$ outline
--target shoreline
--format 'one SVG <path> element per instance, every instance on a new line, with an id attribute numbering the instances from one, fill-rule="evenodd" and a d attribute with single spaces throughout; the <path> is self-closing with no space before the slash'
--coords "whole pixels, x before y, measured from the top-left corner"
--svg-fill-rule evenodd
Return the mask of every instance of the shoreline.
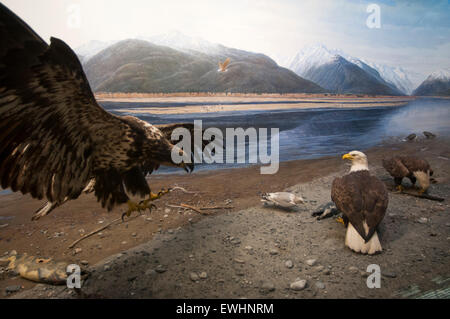
<path id="1" fill-rule="evenodd" d="M 240 111 L 256 111 L 279 110 L 302 109 L 333 108 L 352 108 L 383 107 L 396 107 L 405 105 L 417 98 L 413 97 L 380 97 L 376 98 L 370 97 L 344 97 L 340 98 L 332 97 L 313 98 L 265 97 L 258 98 L 252 97 L 219 97 L 176 97 L 154 98 L 98 98 L 97 102 L 135 103 L 139 103 L 143 105 L 139 107 L 117 108 L 111 107 L 110 110 L 121 113 L 129 113 L 140 114 L 144 113 L 157 114 L 183 114 Z M 153 103 L 188 103 L 192 105 L 180 106 L 173 106 L 161 107 L 144 105 Z M 287 100 L 290 103 L 279 103 Z M 196 102 L 201 105 L 195 105 Z"/>

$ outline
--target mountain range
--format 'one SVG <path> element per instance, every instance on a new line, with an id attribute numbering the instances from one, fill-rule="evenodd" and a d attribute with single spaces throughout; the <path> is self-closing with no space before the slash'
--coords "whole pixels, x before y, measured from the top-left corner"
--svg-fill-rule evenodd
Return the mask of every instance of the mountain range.
<path id="1" fill-rule="evenodd" d="M 191 37 L 177 31 L 171 31 L 164 34 L 148 37 L 144 36 L 122 41 L 93 41 L 75 49 L 85 69 L 92 87 L 97 91 L 121 90 L 141 92 L 169 92 L 190 91 L 261 92 L 312 92 L 324 92 L 387 95 L 396 95 L 411 94 L 423 78 L 420 74 L 405 70 L 398 66 L 394 67 L 375 63 L 354 57 L 340 50 L 328 48 L 322 44 L 307 47 L 299 52 L 285 64 L 286 68 L 281 67 L 273 60 L 265 55 L 226 47 L 220 44 L 210 42 L 198 37 Z M 231 57 L 232 62 L 227 72 L 217 73 L 217 63 Z"/>
<path id="2" fill-rule="evenodd" d="M 165 45 L 158 45 L 147 40 L 129 39 L 112 44 L 88 59 L 82 56 L 83 66 L 91 86 L 95 92 L 143 92 L 148 93 L 161 92 L 165 93 L 178 92 L 228 92 L 251 93 L 318 93 L 326 91 L 313 82 L 304 79 L 287 69 L 280 67 L 271 59 L 265 55 L 230 48 L 220 45 L 214 45 L 214 50 L 204 47 L 202 52 L 198 50 L 185 48 L 171 48 Z M 228 58 L 231 60 L 226 72 L 218 72 L 218 62 L 223 61 Z M 160 43 L 169 44 L 166 40 Z M 92 51 L 84 50 L 91 55 Z"/>
<path id="3" fill-rule="evenodd" d="M 408 92 L 401 90 L 393 83 L 388 81 L 380 75 L 378 70 L 360 59 L 351 56 L 339 50 L 333 49 L 329 49 L 325 46 L 321 44 L 305 48 L 295 55 L 289 64 L 289 68 L 301 76 L 312 81 L 333 92 L 340 93 L 364 93 L 371 94 L 402 95 Z"/>
<path id="4" fill-rule="evenodd" d="M 427 77 L 415 91 L 414 89 L 413 95 L 422 96 L 450 96 L 450 68 L 446 69 L 434 72 Z"/>

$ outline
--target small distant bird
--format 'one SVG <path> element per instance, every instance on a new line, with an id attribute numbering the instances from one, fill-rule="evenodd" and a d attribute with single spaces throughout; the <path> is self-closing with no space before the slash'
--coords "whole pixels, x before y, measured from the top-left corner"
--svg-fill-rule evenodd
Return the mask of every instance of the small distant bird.
<path id="1" fill-rule="evenodd" d="M 369 174 L 367 157 L 364 153 L 357 151 L 350 152 L 341 158 L 351 160 L 352 164 L 350 171 L 347 175 L 335 178 L 332 184 L 331 197 L 338 210 L 343 213 L 343 221 L 347 228 L 345 243 L 351 250 L 365 254 L 374 254 L 383 250 L 379 240 L 377 232 L 377 228 L 384 216 L 388 206 L 388 194 L 385 185 L 376 177 Z"/>
<path id="2" fill-rule="evenodd" d="M 298 206 L 298 204 L 302 204 L 306 201 L 301 197 L 291 193 L 287 192 L 276 192 L 274 193 L 265 193 L 261 195 L 262 199 L 260 200 L 266 204 L 271 204 L 286 209 L 290 209 L 294 208 Z"/>
<path id="3" fill-rule="evenodd" d="M 425 159 L 414 156 L 395 156 L 390 158 L 385 158 L 382 162 L 383 166 L 387 171 L 394 179 L 396 186 L 399 191 L 403 190 L 402 184 L 402 180 L 406 177 L 410 179 L 411 183 L 414 185 L 418 179 L 421 188 L 420 192 L 425 193 L 428 189 L 430 185 L 430 178 L 433 174 L 433 170 L 431 168 L 429 164 Z"/>
<path id="4" fill-rule="evenodd" d="M 436 135 L 430 132 L 426 131 L 423 132 L 423 133 L 426 138 L 428 139 L 432 139 L 436 137 Z"/>
<path id="5" fill-rule="evenodd" d="M 416 134 L 413 133 L 409 135 L 406 137 L 406 140 L 411 141 L 415 139 L 416 139 L 417 135 L 416 137 Z"/>
<path id="6" fill-rule="evenodd" d="M 227 70 L 227 68 L 230 62 L 230 58 L 227 58 L 223 63 L 219 62 L 219 67 L 218 72 L 226 72 Z"/>

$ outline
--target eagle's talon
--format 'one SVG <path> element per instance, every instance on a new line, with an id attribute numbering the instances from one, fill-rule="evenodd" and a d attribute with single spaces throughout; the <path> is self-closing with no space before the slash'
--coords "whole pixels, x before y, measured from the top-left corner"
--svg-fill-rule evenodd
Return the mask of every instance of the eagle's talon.
<path id="1" fill-rule="evenodd" d="M 337 219 L 336 217 L 336 221 L 339 223 L 343 224 L 345 227 L 345 223 L 342 217 L 338 217 Z"/>

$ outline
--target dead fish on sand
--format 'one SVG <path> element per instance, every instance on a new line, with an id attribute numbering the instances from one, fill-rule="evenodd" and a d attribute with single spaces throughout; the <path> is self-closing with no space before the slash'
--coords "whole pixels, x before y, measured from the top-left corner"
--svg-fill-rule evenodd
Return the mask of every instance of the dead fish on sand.
<path id="1" fill-rule="evenodd" d="M 7 269 L 19 275 L 23 278 L 36 282 L 54 285 L 61 285 L 66 284 L 67 276 L 67 266 L 71 263 L 65 262 L 57 262 L 52 260 L 51 258 L 47 259 L 39 258 L 34 256 L 30 256 L 25 253 L 23 254 L 13 254 L 0 258 L 0 265 L 5 265 Z M 82 270 L 82 276 L 86 276 L 86 272 Z"/>

